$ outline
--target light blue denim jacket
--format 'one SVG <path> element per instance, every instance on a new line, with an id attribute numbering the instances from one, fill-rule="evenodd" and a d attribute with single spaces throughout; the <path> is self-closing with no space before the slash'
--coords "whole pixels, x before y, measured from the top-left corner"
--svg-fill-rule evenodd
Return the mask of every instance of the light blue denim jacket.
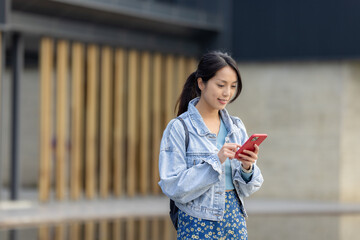
<path id="1" fill-rule="evenodd" d="M 177 119 L 171 120 L 164 131 L 160 147 L 159 164 L 160 179 L 159 184 L 164 194 L 174 201 L 177 207 L 184 212 L 192 216 L 204 219 L 217 221 L 222 220 L 225 208 L 225 164 L 222 165 L 217 154 L 219 151 L 216 146 L 216 135 L 209 131 L 195 106 L 200 98 L 195 98 L 188 104 L 188 111 L 180 115 L 188 127 L 190 140 L 187 152 L 185 148 L 185 131 L 181 122 Z M 253 171 L 253 175 L 250 182 L 246 183 L 241 176 L 241 162 L 235 159 L 231 160 L 233 184 L 242 204 L 244 214 L 247 218 L 243 198 L 249 196 L 258 190 L 264 181 L 260 170 L 254 163 Z M 226 142 L 243 144 L 248 138 L 244 124 L 239 118 L 235 118 L 235 125 L 232 121 L 226 109 L 220 111 L 221 116 L 228 132 Z"/>

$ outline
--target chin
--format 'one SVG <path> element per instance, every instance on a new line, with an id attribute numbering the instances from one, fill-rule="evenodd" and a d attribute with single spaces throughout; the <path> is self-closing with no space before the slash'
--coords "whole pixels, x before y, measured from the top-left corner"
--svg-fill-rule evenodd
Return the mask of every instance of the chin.
<path id="1" fill-rule="evenodd" d="M 217 107 L 218 110 L 222 110 L 226 108 L 225 107 L 228 105 L 222 105 Z"/>

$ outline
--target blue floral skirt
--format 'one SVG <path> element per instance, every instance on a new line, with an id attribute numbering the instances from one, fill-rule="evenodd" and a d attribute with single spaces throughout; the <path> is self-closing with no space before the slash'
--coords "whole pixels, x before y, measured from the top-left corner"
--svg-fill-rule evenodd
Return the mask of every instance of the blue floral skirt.
<path id="1" fill-rule="evenodd" d="M 225 201 L 225 209 L 224 218 L 220 221 L 216 221 L 204 220 L 199 218 L 193 217 L 179 210 L 178 224 L 177 237 L 178 240 L 199 239 L 210 239 L 243 240 L 247 240 L 247 229 L 245 219 L 241 210 L 240 204 L 241 204 L 234 190 L 229 192 L 226 192 Z"/>

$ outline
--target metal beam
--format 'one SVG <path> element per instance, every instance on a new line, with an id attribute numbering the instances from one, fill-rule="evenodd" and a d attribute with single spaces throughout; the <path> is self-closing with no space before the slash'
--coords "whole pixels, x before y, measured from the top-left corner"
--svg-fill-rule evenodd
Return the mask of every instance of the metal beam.
<path id="1" fill-rule="evenodd" d="M 19 33 L 14 33 L 12 37 L 13 48 L 12 65 L 11 99 L 11 135 L 10 144 L 11 148 L 10 153 L 10 192 L 10 200 L 16 200 L 19 198 L 20 178 L 19 150 L 19 114 L 20 110 L 19 108 L 20 92 L 19 94 L 21 77 L 22 77 L 24 56 L 24 44 L 22 35 Z"/>
<path id="2" fill-rule="evenodd" d="M 13 11 L 12 14 L 11 30 L 33 35 L 42 35 L 51 36 L 57 38 L 64 38 L 81 41 L 87 43 L 92 43 L 107 44 L 116 46 L 120 46 L 142 50 L 148 50 L 179 54 L 191 56 L 197 56 L 200 52 L 200 46 L 199 39 L 180 38 L 175 36 L 161 35 L 155 33 L 139 31 L 94 24 L 95 23 L 87 23 L 37 15 L 33 14 L 17 12 Z"/>
<path id="3" fill-rule="evenodd" d="M 126 0 L 119 1 L 91 0 L 32 0 L 30 5 L 28 0 L 13 0 L 14 4 L 14 9 L 31 12 L 43 13 L 56 16 L 60 14 L 64 18 L 74 18 L 88 20 L 93 16 L 101 16 L 101 22 L 109 20 L 114 24 L 118 24 L 122 22 L 126 24 L 125 26 L 132 25 L 141 27 L 150 26 L 153 31 L 157 29 L 165 28 L 167 29 L 174 28 L 178 29 L 182 28 L 190 30 L 203 31 L 218 31 L 222 28 L 221 19 L 222 15 L 210 13 L 202 8 L 196 8 L 195 4 L 189 8 L 180 3 L 174 4 L 166 4 L 154 1 L 153 2 Z"/>
<path id="4" fill-rule="evenodd" d="M 10 7 L 11 1 L 9 0 L 0 0 L 0 24 L 4 24 L 5 25 L 8 21 L 9 16 L 10 12 Z"/>
<path id="5" fill-rule="evenodd" d="M 3 121 L 2 120 L 4 116 L 4 81 L 5 61 L 5 50 L 6 52 L 5 43 L 5 36 L 4 32 L 1 32 L 0 35 L 0 202 L 2 198 L 2 189 L 3 185 L 2 176 L 2 171 L 1 171 L 3 163 L 3 154 L 2 156 L 3 150 L 3 140 L 2 132 L 3 127 L 2 125 Z"/>

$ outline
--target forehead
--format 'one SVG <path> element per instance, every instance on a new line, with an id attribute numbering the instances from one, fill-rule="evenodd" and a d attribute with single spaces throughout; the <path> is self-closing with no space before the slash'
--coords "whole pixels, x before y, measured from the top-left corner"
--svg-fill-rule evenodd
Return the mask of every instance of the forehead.
<path id="1" fill-rule="evenodd" d="M 229 66 L 226 66 L 217 71 L 214 77 L 212 77 L 216 80 L 218 80 L 231 83 L 236 82 L 237 82 L 237 75 L 234 69 Z"/>

